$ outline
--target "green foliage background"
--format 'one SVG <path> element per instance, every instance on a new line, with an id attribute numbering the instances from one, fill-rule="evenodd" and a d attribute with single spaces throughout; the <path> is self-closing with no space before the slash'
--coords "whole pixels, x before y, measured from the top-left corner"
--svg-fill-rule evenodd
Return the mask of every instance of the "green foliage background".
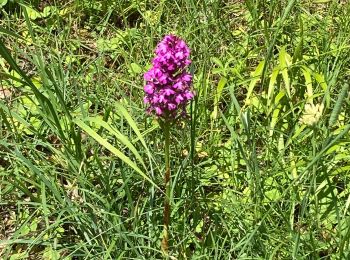
<path id="1" fill-rule="evenodd" d="M 110 1 L 106 0 L 34 1 L 0 0 L 0 259 L 159 259 L 163 212 L 163 137 L 156 120 L 144 114 L 143 95 L 143 73 L 149 68 L 155 45 L 165 34 L 176 33 L 190 45 L 196 97 L 187 110 L 190 116 L 171 130 L 172 205 L 171 240 L 171 258 L 176 259 L 347 259 L 349 255 L 350 156 L 349 113 L 350 5 L 347 1 L 325 0 L 225 0 L 136 0 Z"/>

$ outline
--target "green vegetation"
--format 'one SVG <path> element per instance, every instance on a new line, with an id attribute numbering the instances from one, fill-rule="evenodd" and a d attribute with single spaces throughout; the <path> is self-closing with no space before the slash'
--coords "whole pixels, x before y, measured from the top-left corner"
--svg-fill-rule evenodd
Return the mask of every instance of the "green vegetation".
<path id="1" fill-rule="evenodd" d="M 143 100 L 143 73 L 148 70 L 156 43 L 166 34 L 173 33 L 183 38 L 190 46 L 196 96 L 188 109 L 190 117 L 171 129 L 171 166 L 172 172 L 170 246 L 170 259 L 350 259 L 350 107 L 348 82 L 350 77 L 350 2 L 335 0 L 122 0 L 114 1 L 102 0 L 34 1 L 0 0 L 0 259 L 161 259 L 164 189 L 164 143 L 163 134 L 156 120 L 145 114 Z"/>

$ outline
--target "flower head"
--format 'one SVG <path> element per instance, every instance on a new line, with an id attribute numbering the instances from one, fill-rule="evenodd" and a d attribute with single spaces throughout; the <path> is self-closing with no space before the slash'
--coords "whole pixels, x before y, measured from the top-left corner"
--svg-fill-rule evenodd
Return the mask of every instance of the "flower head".
<path id="1" fill-rule="evenodd" d="M 314 105 L 313 103 L 307 103 L 305 106 L 303 115 L 302 116 L 300 119 L 300 123 L 305 124 L 311 126 L 317 124 L 320 119 L 321 118 L 324 107 L 323 103 Z"/>
<path id="2" fill-rule="evenodd" d="M 168 120 L 175 119 L 179 113 L 184 114 L 187 103 L 194 97 L 194 93 L 191 88 L 192 76 L 186 70 L 191 62 L 189 58 L 190 50 L 184 41 L 180 38 L 174 35 L 166 35 L 163 39 L 157 46 L 155 52 L 156 56 L 152 61 L 152 68 L 143 75 L 146 82 L 144 89 L 145 94 L 144 101 L 148 106 L 147 111 L 154 114 L 158 117 Z"/>

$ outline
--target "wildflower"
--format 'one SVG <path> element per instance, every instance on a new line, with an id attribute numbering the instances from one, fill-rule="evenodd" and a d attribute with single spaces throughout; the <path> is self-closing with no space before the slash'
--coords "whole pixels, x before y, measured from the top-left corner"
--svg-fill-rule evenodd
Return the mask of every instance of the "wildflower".
<path id="1" fill-rule="evenodd" d="M 146 82 L 144 89 L 145 94 L 144 103 L 148 105 L 147 111 L 151 114 L 153 113 L 158 117 L 168 120 L 175 119 L 180 113 L 185 115 L 185 109 L 188 102 L 194 97 L 194 93 L 191 88 L 192 76 L 186 70 L 191 62 L 189 58 L 190 50 L 184 41 L 175 35 L 166 35 L 163 39 L 157 46 L 155 52 L 156 56 L 152 61 L 152 68 L 143 75 Z"/>
<path id="2" fill-rule="evenodd" d="M 324 105 L 322 104 L 318 104 L 314 105 L 313 103 L 307 103 L 305 106 L 303 115 L 302 116 L 300 119 L 300 123 L 308 125 L 313 125 L 317 124 L 320 119 L 321 118 L 324 107 Z"/>
<path id="3" fill-rule="evenodd" d="M 194 97 L 194 93 L 191 88 L 192 76 L 188 73 L 187 68 L 191 62 L 189 58 L 190 50 L 184 41 L 175 35 L 166 35 L 163 39 L 157 46 L 155 53 L 156 55 L 152 61 L 152 68 L 143 75 L 146 82 L 144 89 L 145 94 L 144 99 L 144 103 L 148 105 L 147 109 L 148 113 L 156 115 L 159 119 L 160 126 L 163 131 L 165 142 L 164 148 L 165 160 L 164 187 L 165 187 L 164 208 L 164 219 L 163 238 L 161 244 L 161 248 L 164 255 L 168 258 L 169 240 L 170 206 L 171 183 L 170 164 L 170 134 L 171 122 L 181 115 L 186 115 L 186 104 Z"/>

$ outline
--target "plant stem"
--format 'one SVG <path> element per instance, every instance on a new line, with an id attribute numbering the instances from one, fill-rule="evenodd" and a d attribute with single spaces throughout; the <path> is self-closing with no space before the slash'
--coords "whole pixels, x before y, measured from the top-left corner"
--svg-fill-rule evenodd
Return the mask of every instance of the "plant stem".
<path id="1" fill-rule="evenodd" d="M 313 193 L 315 201 L 315 205 L 316 221 L 317 228 L 319 228 L 320 227 L 319 222 L 319 214 L 318 210 L 319 206 L 318 199 L 316 191 L 317 191 L 317 178 L 316 180 L 317 166 L 318 162 L 317 162 L 313 164 L 312 171 L 312 177 Z M 316 156 L 316 150 L 317 132 L 317 127 L 315 126 L 313 130 L 312 145 L 313 150 L 312 155 L 312 161 Z"/>
<path id="2" fill-rule="evenodd" d="M 170 194 L 171 190 L 170 179 L 170 127 L 169 123 L 165 122 L 163 129 L 164 130 L 165 144 L 165 164 L 164 185 L 165 189 L 164 208 L 164 220 L 163 239 L 161 244 L 161 248 L 164 255 L 168 257 L 169 243 L 169 235 L 170 213 Z"/>

